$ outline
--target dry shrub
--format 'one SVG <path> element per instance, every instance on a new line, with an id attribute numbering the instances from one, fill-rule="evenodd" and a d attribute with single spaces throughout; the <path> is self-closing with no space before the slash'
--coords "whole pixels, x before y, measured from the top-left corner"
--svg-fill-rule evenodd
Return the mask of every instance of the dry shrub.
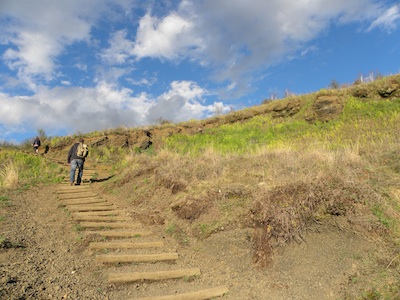
<path id="1" fill-rule="evenodd" d="M 9 161 L 2 166 L 0 173 L 0 180 L 1 186 L 5 187 L 6 188 L 16 188 L 18 184 L 19 180 L 18 170 L 17 169 L 12 161 Z"/>
<path id="2" fill-rule="evenodd" d="M 186 219 L 192 221 L 196 219 L 202 214 L 206 212 L 211 205 L 211 202 L 209 201 L 204 197 L 198 198 L 192 197 L 188 197 L 185 199 L 177 202 L 172 205 L 171 206 L 172 211 L 174 211 L 177 216 L 182 219 Z"/>
<path id="3" fill-rule="evenodd" d="M 120 187 L 128 183 L 132 182 L 136 178 L 140 176 L 152 176 L 156 167 L 154 160 L 152 160 L 150 156 L 146 155 L 127 155 L 125 158 L 125 162 L 127 166 L 124 168 L 119 176 L 119 180 L 114 183 L 116 187 Z"/>
<path id="4" fill-rule="evenodd" d="M 162 225 L 166 223 L 165 217 L 163 216 L 162 212 L 157 210 L 152 210 L 154 211 L 138 212 L 133 212 L 131 216 L 135 218 L 134 219 L 147 226 Z"/>
<path id="5" fill-rule="evenodd" d="M 187 183 L 181 180 L 180 180 L 179 176 L 175 176 L 180 174 L 175 172 L 164 168 L 160 168 L 155 171 L 155 181 L 157 185 L 165 187 L 165 188 L 170 189 L 172 194 L 175 194 L 186 189 Z"/>
<path id="6" fill-rule="evenodd" d="M 156 183 L 169 189 L 174 193 L 184 190 L 188 185 L 192 185 L 199 181 L 205 181 L 213 179 L 220 175 L 221 171 L 221 160 L 216 154 L 211 151 L 207 151 L 200 156 L 201 157 L 194 158 L 189 155 L 182 156 L 168 151 L 164 151 L 157 156 L 157 167 L 155 173 L 156 178 Z"/>
<path id="7" fill-rule="evenodd" d="M 308 225 L 328 215 L 352 217 L 355 203 L 363 204 L 367 198 L 370 198 L 373 193 L 366 185 L 344 180 L 340 177 L 326 177 L 314 182 L 295 182 L 270 189 L 260 190 L 256 197 L 255 202 L 250 212 L 250 218 L 255 228 L 254 243 L 254 262 L 262 266 L 267 265 L 271 260 L 272 249 L 290 242 L 294 241 L 298 242 L 303 240 L 302 234 Z"/>
<path id="8" fill-rule="evenodd" d="M 377 195 L 365 179 L 365 164 L 359 154 L 359 147 L 356 145 L 335 151 L 317 149 L 299 152 L 293 150 L 289 148 L 259 153 L 257 160 L 253 159 L 252 164 L 253 168 L 263 168 L 264 183 L 253 193 L 254 203 L 249 216 L 253 226 L 256 228 L 254 236 L 254 261 L 262 266 L 268 264 L 271 260 L 272 250 L 292 241 L 298 242 L 302 240 L 302 234 L 309 224 L 326 217 L 333 216 L 343 216 L 349 220 L 353 218 L 356 207 L 363 207 L 366 201 L 373 201 L 377 200 Z"/>

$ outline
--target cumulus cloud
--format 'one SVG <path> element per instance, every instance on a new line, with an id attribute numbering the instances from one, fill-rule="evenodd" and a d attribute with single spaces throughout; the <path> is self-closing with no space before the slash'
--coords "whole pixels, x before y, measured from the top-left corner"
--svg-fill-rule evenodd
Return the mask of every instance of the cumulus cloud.
<path id="1" fill-rule="evenodd" d="M 80 132 L 85 133 L 93 131 L 113 128 L 121 126 L 134 127 L 155 123 L 159 118 L 176 122 L 208 116 L 215 112 L 213 106 L 203 104 L 203 97 L 207 92 L 196 84 L 192 82 L 172 82 L 170 90 L 157 97 L 153 97 L 145 93 L 133 95 L 133 91 L 127 88 L 119 88 L 112 84 L 102 81 L 95 88 L 59 87 L 52 88 L 40 87 L 34 96 L 14 97 L 4 94 L 0 94 L 0 115 L 1 125 L 4 129 L 0 134 L 0 140 L 6 139 L 6 135 L 11 134 L 16 131 L 28 131 L 33 129 L 46 128 L 46 132 L 51 135 L 55 135 L 59 132 Z"/>
<path id="2" fill-rule="evenodd" d="M 201 100 L 206 91 L 193 82 L 183 81 L 179 82 L 175 81 L 171 83 L 171 89 L 157 98 L 153 106 L 148 109 L 148 117 L 153 123 L 158 119 L 165 119 L 174 122 L 179 122 L 191 119 L 197 119 L 209 114 L 208 107 L 201 104 Z"/>
<path id="3" fill-rule="evenodd" d="M 164 17 L 155 17 L 148 14 L 141 19 L 132 54 L 138 58 L 147 57 L 154 57 L 172 59 L 183 56 L 215 70 L 215 79 L 220 80 L 241 81 L 253 72 L 277 63 L 286 56 L 302 50 L 303 46 L 314 39 L 334 22 L 342 24 L 353 22 L 374 22 L 388 24 L 393 24 L 389 16 L 380 18 L 379 14 L 382 8 L 377 2 L 370 0 L 340 0 L 336 1 L 318 0 L 302 1 L 280 0 L 252 0 L 250 6 L 248 1 L 238 0 L 223 0 L 217 1 L 211 0 L 199 1 L 183 0 L 177 10 Z M 392 9 L 391 19 L 397 15 Z M 237 85 L 243 87 L 247 85 Z"/>
<path id="4" fill-rule="evenodd" d="M 131 56 L 131 52 L 135 44 L 127 38 L 127 31 L 125 28 L 124 30 L 120 30 L 114 33 L 109 41 L 109 47 L 102 52 L 101 57 L 107 62 L 114 64 L 122 64 L 126 62 Z"/>
<path id="5" fill-rule="evenodd" d="M 13 0 L 2 0 L 1 4 L 1 10 L 3 17 L 0 23 L 6 38 L 3 38 L 2 43 L 11 46 L 4 52 L 2 57 L 5 63 L 11 70 L 15 70 L 20 78 L 24 80 L 31 89 L 35 89 L 37 80 L 50 81 L 54 77 L 57 66 L 55 62 L 57 58 L 67 46 L 75 42 L 80 41 L 89 40 L 91 27 L 96 18 L 103 10 L 105 6 L 106 0 L 88 0 L 83 2 L 78 0 L 60 1 L 55 1 L 37 0 L 33 1 Z"/>
<path id="6" fill-rule="evenodd" d="M 287 56 L 302 50 L 303 46 L 312 40 L 333 23 L 370 22 L 369 30 L 379 27 L 394 29 L 399 18 L 399 5 L 395 5 L 388 9 L 376 0 L 339 0 L 335 1 L 321 0 L 298 1 L 286 0 L 252 0 L 249 6 L 249 1 L 237 0 L 207 0 L 201 1 L 183 0 L 176 9 L 159 16 L 151 15 L 151 10 L 138 20 L 138 29 L 132 30 L 127 28 L 114 30 L 111 34 L 108 47 L 100 50 L 100 57 L 110 64 L 120 64 L 132 63 L 130 59 L 140 60 L 147 57 L 171 60 L 189 59 L 213 70 L 215 79 L 221 82 L 228 80 L 235 82 L 241 81 L 253 72 L 277 63 Z M 1 7 L 4 17 L 1 30 L 2 36 L 1 43 L 10 45 L 4 52 L 2 57 L 7 66 L 16 73 L 31 89 L 35 89 L 38 81 L 43 80 L 48 82 L 56 76 L 58 58 L 68 46 L 78 42 L 91 43 L 93 38 L 91 30 L 96 26 L 100 17 L 107 16 L 113 18 L 113 6 L 121 7 L 125 17 L 131 15 L 131 11 L 138 7 L 138 2 L 133 0 L 85 0 L 54 1 L 38 0 L 33 1 L 13 0 L 2 0 Z M 246 84 L 238 84 L 238 88 L 246 88 Z"/>
<path id="7" fill-rule="evenodd" d="M 191 22 L 175 13 L 173 13 L 160 20 L 147 14 L 140 20 L 134 47 L 132 50 L 132 54 L 139 58 L 150 56 L 151 57 L 156 57 L 170 59 L 175 59 L 187 45 L 188 34 L 190 34 Z"/>

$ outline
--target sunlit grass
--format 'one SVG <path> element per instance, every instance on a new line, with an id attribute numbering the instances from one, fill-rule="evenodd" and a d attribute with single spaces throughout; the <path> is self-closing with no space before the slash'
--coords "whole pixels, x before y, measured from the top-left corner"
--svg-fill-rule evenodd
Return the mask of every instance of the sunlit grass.
<path id="1" fill-rule="evenodd" d="M 21 184 L 23 185 L 27 185 L 39 183 L 52 183 L 61 182 L 64 170 L 58 165 L 51 163 L 40 156 L 30 154 L 17 150 L 3 150 L 0 151 L 0 164 L 1 168 L 0 175 L 0 183 L 3 188 L 15 188 Z"/>
<path id="2" fill-rule="evenodd" d="M 325 147 L 329 149 L 338 149 L 356 144 L 366 148 L 371 143 L 393 142 L 394 137 L 400 128 L 400 100 L 362 101 L 351 97 L 347 103 L 340 118 L 326 123 L 308 123 L 304 120 L 289 119 L 281 120 L 276 120 L 263 116 L 257 116 L 243 123 L 226 124 L 216 128 L 206 130 L 204 134 L 191 135 L 177 134 L 168 138 L 166 142 L 166 148 L 181 153 L 189 153 L 196 156 L 208 148 L 211 148 L 222 154 L 241 154 L 254 152 L 262 148 L 276 148 L 290 146 L 300 149 L 318 147 Z"/>
<path id="3" fill-rule="evenodd" d="M 18 171 L 16 167 L 12 161 L 8 161 L 7 163 L 3 164 L 2 168 L 0 171 L 0 187 L 3 187 L 8 189 L 15 188 L 17 187 L 19 180 Z"/>

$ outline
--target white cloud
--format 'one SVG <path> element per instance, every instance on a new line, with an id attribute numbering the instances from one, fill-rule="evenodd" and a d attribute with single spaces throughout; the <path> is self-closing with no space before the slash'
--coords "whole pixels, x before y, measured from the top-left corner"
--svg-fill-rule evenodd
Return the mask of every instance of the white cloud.
<path id="1" fill-rule="evenodd" d="M 303 46 L 315 38 L 333 23 L 372 22 L 369 30 L 378 27 L 394 29 L 399 16 L 399 6 L 395 5 L 385 11 L 383 6 L 376 0 L 301 0 L 297 1 L 287 0 L 221 0 L 217 1 L 211 0 L 198 1 L 192 0 L 183 0 L 175 10 L 163 11 L 164 15 L 153 15 L 149 12 L 139 19 L 137 31 L 130 25 L 124 29 L 116 29 L 109 41 L 109 46 L 104 49 L 99 48 L 99 53 L 103 60 L 111 64 L 132 64 L 131 58 L 139 59 L 150 57 L 171 60 L 189 59 L 214 70 L 214 79 L 222 82 L 226 80 L 239 82 L 255 71 L 266 68 L 281 61 L 286 56 L 303 51 Z M 56 76 L 58 58 L 68 46 L 78 42 L 95 43 L 91 30 L 97 26 L 100 17 L 118 21 L 121 17 L 126 21 L 132 17 L 132 13 L 138 5 L 171 8 L 170 2 L 144 4 L 134 0 L 76 0 L 60 1 L 37 0 L 33 1 L 15 0 L 2 0 L 1 7 L 4 18 L 12 22 L 2 22 L 0 43 L 10 45 L 2 57 L 9 68 L 17 72 L 20 79 L 25 81 L 29 88 L 34 90 L 38 83 L 49 82 Z M 237 85 L 237 89 L 246 88 L 246 84 Z M 121 10 L 113 10 L 117 5 Z M 128 36 L 136 36 L 133 41 Z"/>
<path id="2" fill-rule="evenodd" d="M 126 63 L 127 59 L 132 56 L 129 54 L 134 47 L 134 43 L 126 38 L 127 34 L 127 30 L 126 29 L 120 30 L 114 33 L 111 38 L 109 42 L 110 46 L 102 52 L 101 57 L 106 61 L 112 64 L 121 64 Z"/>
<path id="3" fill-rule="evenodd" d="M 133 53 L 137 58 L 148 57 L 154 57 L 172 59 L 187 57 L 215 70 L 215 78 L 221 82 L 225 80 L 240 81 L 252 72 L 265 68 L 277 63 L 286 56 L 303 50 L 303 46 L 315 38 L 333 23 L 344 23 L 373 21 L 382 7 L 374 0 L 339 0 L 335 1 L 321 0 L 304 0 L 300 1 L 284 0 L 254 0 L 250 1 L 236 0 L 207 0 L 203 1 L 183 0 L 177 10 L 162 18 L 155 17 L 148 14 L 141 19 Z"/>
<path id="4" fill-rule="evenodd" d="M 146 14 L 140 21 L 134 48 L 133 48 L 131 53 L 138 58 L 147 57 L 147 56 L 171 59 L 175 59 L 183 48 L 187 46 L 187 33 L 189 33 L 191 28 L 191 22 L 175 13 L 172 13 L 161 20 Z"/>
<path id="5" fill-rule="evenodd" d="M 179 122 L 194 119 L 198 119 L 210 115 L 210 107 L 202 105 L 202 99 L 208 92 L 193 82 L 187 81 L 175 81 L 171 83 L 171 90 L 158 97 L 153 105 L 147 110 L 147 119 L 153 123 L 160 118 L 174 122 Z"/>
<path id="6" fill-rule="evenodd" d="M 5 128 L 0 134 L 0 140 L 5 138 L 6 133 L 29 131 L 43 129 L 50 135 L 56 135 L 59 131 L 73 133 L 78 131 L 84 133 L 123 126 L 132 127 L 153 124 L 160 118 L 176 122 L 199 118 L 210 115 L 215 112 L 215 107 L 202 104 L 206 91 L 193 82 L 180 81 L 172 83 L 169 91 L 155 98 L 145 93 L 133 94 L 132 90 L 125 88 L 119 88 L 113 84 L 102 81 L 95 88 L 62 87 L 48 88 L 43 86 L 38 88 L 38 92 L 34 96 L 12 97 L 5 94 L 0 94 L 0 118 L 1 122 L 0 126 Z"/>
<path id="7" fill-rule="evenodd" d="M 71 85 L 71 82 L 66 80 L 62 80 L 61 83 L 62 85 L 69 86 Z"/>
<path id="8" fill-rule="evenodd" d="M 390 31 L 395 29 L 397 28 L 397 24 L 396 23 L 400 18 L 400 5 L 395 5 L 388 9 L 374 21 L 372 23 L 368 29 L 369 31 L 374 29 L 378 27 L 382 27 Z"/>
<path id="9" fill-rule="evenodd" d="M 153 77 L 148 79 L 147 78 L 143 78 L 139 80 L 135 80 L 130 78 L 125 79 L 132 85 L 141 86 L 150 86 L 154 85 L 157 81 L 157 78 Z"/>
<path id="10" fill-rule="evenodd" d="M 2 22 L 2 32 L 6 33 L 7 39 L 2 41 L 3 44 L 9 44 L 14 46 L 8 48 L 3 55 L 3 59 L 10 69 L 16 70 L 19 76 L 27 82 L 28 86 L 32 89 L 36 88 L 35 79 L 40 78 L 49 81 L 54 78 L 55 71 L 57 67 L 55 61 L 58 55 L 60 55 L 66 46 L 78 41 L 88 41 L 90 38 L 90 30 L 98 15 L 103 11 L 106 1 L 104 0 L 88 0 L 83 2 L 79 0 L 59 1 L 55 1 L 37 0 L 33 1 L 13 0 L 2 0 L 1 6 L 3 17 L 12 20 L 8 22 Z"/>

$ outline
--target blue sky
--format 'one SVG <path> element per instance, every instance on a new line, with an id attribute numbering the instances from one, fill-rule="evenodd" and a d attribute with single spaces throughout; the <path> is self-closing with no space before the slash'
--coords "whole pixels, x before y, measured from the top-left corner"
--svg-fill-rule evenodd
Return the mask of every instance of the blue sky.
<path id="1" fill-rule="evenodd" d="M 400 70 L 400 1 L 368 0 L 156 0 L 151 1 L 131 0 L 0 0 L 0 141 L 17 143 L 35 136 L 40 128 L 50 136 L 66 135 L 122 127 L 136 127 L 154 124 L 161 119 L 176 122 L 203 118 L 259 104 L 272 95 L 282 97 L 287 90 L 298 95 L 328 87 L 333 79 L 341 84 L 350 84 L 361 76 L 398 74 Z"/>

